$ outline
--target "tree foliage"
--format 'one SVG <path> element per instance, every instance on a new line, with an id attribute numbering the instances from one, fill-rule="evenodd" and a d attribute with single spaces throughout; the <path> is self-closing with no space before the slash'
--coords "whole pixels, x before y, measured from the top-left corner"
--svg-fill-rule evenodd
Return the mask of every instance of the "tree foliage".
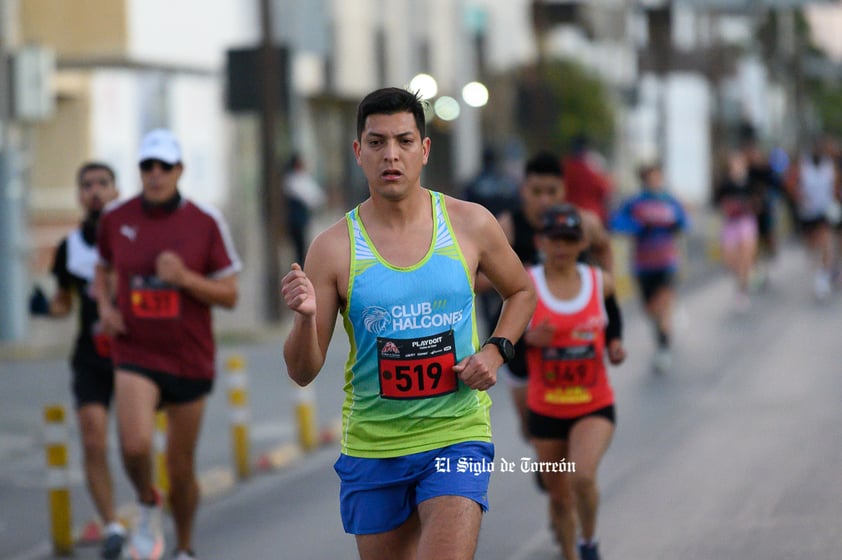
<path id="1" fill-rule="evenodd" d="M 835 82 L 814 82 L 809 86 L 808 93 L 813 107 L 823 132 L 838 137 L 842 137 L 842 84 Z"/>
<path id="2" fill-rule="evenodd" d="M 606 151 L 611 147 L 614 130 L 614 114 L 607 87 L 597 76 L 574 60 L 549 60 L 541 65 L 521 69 L 518 73 L 518 89 L 517 116 L 518 130 L 530 152 L 549 150 L 560 154 L 568 151 L 576 137 L 586 135 L 593 146 Z"/>

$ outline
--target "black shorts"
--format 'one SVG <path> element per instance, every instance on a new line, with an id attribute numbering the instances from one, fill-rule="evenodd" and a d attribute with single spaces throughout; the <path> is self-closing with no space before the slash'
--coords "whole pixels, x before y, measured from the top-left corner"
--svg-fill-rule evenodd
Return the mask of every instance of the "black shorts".
<path id="1" fill-rule="evenodd" d="M 673 270 L 661 270 L 645 271 L 637 273 L 636 278 L 644 302 L 649 303 L 658 291 L 664 288 L 670 288 L 674 283 L 675 274 Z"/>
<path id="2" fill-rule="evenodd" d="M 809 234 L 821 228 L 829 225 L 827 218 L 823 216 L 818 216 L 810 218 L 800 218 L 799 221 L 800 228 L 802 232 Z"/>
<path id="3" fill-rule="evenodd" d="M 774 228 L 774 213 L 771 203 L 767 197 L 763 203 L 760 212 L 758 212 L 757 217 L 758 233 L 761 238 L 766 239 L 775 233 Z"/>
<path id="4" fill-rule="evenodd" d="M 114 371 L 111 366 L 76 359 L 71 365 L 73 374 L 71 383 L 71 387 L 77 409 L 89 404 L 101 404 L 108 409 L 114 392 Z"/>
<path id="5" fill-rule="evenodd" d="M 186 378 L 132 364 L 120 363 L 116 369 L 139 375 L 149 379 L 157 386 L 160 392 L 159 407 L 169 404 L 186 404 L 200 399 L 211 393 L 213 386 L 213 380 L 195 379 Z"/>
<path id="6" fill-rule="evenodd" d="M 613 424 L 616 424 L 615 408 L 613 404 L 581 416 L 569 418 L 558 418 L 545 416 L 528 409 L 528 415 L 527 422 L 529 434 L 534 437 L 544 439 L 568 440 L 570 432 L 575 424 L 586 417 L 596 416 L 605 418 Z"/>

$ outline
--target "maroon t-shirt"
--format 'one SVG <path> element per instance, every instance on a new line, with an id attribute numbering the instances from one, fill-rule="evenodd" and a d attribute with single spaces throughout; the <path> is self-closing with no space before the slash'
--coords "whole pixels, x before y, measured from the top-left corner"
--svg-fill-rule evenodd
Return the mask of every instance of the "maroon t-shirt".
<path id="1" fill-rule="evenodd" d="M 211 278 L 222 278 L 239 272 L 241 265 L 223 216 L 212 207 L 182 199 L 175 209 L 145 208 L 140 195 L 126 201 L 113 204 L 107 208 L 100 220 L 97 243 L 101 262 L 112 267 L 117 273 L 117 303 L 127 330 L 126 334 L 116 337 L 113 347 L 113 359 L 116 366 L 132 365 L 191 379 L 214 379 L 215 350 L 210 307 L 183 290 L 163 282 L 154 275 L 157 255 L 167 250 L 175 252 L 190 270 Z"/>

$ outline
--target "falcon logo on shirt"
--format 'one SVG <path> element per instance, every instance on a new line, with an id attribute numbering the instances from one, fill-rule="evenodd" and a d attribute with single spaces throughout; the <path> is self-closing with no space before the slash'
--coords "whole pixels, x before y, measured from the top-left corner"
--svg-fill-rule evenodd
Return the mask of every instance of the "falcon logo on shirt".
<path id="1" fill-rule="evenodd" d="M 120 227 L 120 233 L 126 237 L 131 241 L 135 241 L 137 234 L 137 230 L 133 227 L 125 224 Z"/>
<path id="2" fill-rule="evenodd" d="M 387 310 L 381 307 L 373 306 L 364 309 L 363 314 L 363 322 L 366 329 L 373 334 L 381 334 L 392 321 L 392 319 Z"/>

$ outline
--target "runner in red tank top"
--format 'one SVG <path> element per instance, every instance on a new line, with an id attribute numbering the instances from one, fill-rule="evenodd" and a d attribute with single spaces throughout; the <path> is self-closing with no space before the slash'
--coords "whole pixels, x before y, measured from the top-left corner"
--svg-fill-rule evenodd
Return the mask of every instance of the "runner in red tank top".
<path id="1" fill-rule="evenodd" d="M 606 355 L 613 365 L 624 361 L 625 353 L 621 339 L 621 318 L 617 305 L 605 305 L 604 299 L 613 294 L 613 278 L 596 268 L 577 263 L 577 257 L 584 247 L 581 217 L 573 205 L 563 204 L 549 209 L 544 216 L 543 228 L 535 240 L 545 262 L 529 269 L 538 297 L 537 307 L 524 337 L 527 347 L 528 388 L 527 392 L 528 428 L 539 464 L 553 465 L 559 468 L 541 469 L 541 477 L 549 495 L 552 525 L 566 559 L 599 560 L 595 534 L 599 494 L 596 480 L 597 468 L 610 442 L 614 428 L 614 399 L 604 360 Z M 576 553 L 577 529 L 581 536 Z"/>

